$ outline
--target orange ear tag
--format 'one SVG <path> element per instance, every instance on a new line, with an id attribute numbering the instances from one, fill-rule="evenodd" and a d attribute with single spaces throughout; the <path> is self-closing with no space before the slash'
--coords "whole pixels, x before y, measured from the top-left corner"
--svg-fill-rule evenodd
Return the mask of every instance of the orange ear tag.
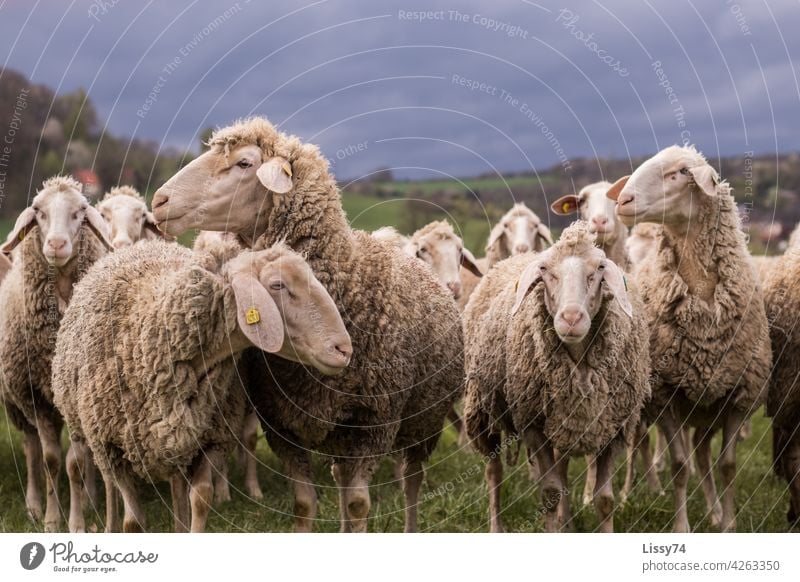
<path id="1" fill-rule="evenodd" d="M 246 311 L 245 318 L 247 325 L 253 325 L 261 322 L 260 313 L 257 308 L 250 308 Z"/>

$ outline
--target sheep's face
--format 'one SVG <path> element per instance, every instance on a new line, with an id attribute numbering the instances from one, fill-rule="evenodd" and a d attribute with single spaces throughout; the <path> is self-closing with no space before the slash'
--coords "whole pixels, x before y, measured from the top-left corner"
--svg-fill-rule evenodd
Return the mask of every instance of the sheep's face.
<path id="1" fill-rule="evenodd" d="M 154 220 L 148 210 L 144 201 L 127 195 L 117 195 L 105 199 L 96 206 L 98 210 L 110 229 L 111 243 L 115 249 L 129 247 L 141 239 L 156 236 L 151 230 L 155 225 Z"/>
<path id="2" fill-rule="evenodd" d="M 286 193 L 291 189 L 291 167 L 285 160 L 276 157 L 262 160 L 262 149 L 255 145 L 245 145 L 232 150 L 226 155 L 222 147 L 216 146 L 189 163 L 162 186 L 156 193 L 153 200 L 153 213 L 160 230 L 174 236 L 192 228 L 215 231 L 229 231 L 251 237 L 260 217 L 264 221 L 272 201 L 266 192 Z"/>
<path id="3" fill-rule="evenodd" d="M 612 185 L 608 182 L 602 181 L 585 186 L 577 195 L 567 195 L 560 198 L 551 204 L 551 208 L 556 214 L 567 215 L 578 211 L 582 219 L 588 222 L 590 232 L 596 235 L 597 242 L 602 245 L 609 245 L 615 243 L 617 236 L 617 220 L 615 210 L 616 203 L 607 197 L 606 193 Z"/>
<path id="4" fill-rule="evenodd" d="M 478 276 L 482 275 L 473 256 L 469 250 L 464 248 L 462 240 L 455 235 L 435 231 L 429 234 L 417 237 L 408 243 L 404 250 L 407 255 L 416 257 L 428 265 L 441 283 L 451 291 L 455 299 L 460 298 L 462 286 L 460 269 L 463 266 Z"/>
<path id="5" fill-rule="evenodd" d="M 660 152 L 642 164 L 628 177 L 621 178 L 609 189 L 607 196 L 616 202 L 616 214 L 625 225 L 629 226 L 642 222 L 653 222 L 671 225 L 678 225 L 688 222 L 700 209 L 705 197 L 715 195 L 716 191 L 717 174 L 708 164 L 702 156 L 692 148 L 673 146 Z"/>
<path id="6" fill-rule="evenodd" d="M 334 301 L 314 275 L 308 264 L 297 254 L 285 248 L 278 251 L 273 247 L 264 251 L 242 253 L 228 263 L 228 273 L 236 288 L 236 279 L 247 281 L 250 287 L 243 290 L 244 295 L 262 293 L 262 302 L 269 302 L 277 311 L 277 324 L 283 327 L 282 340 L 278 349 L 267 349 L 286 359 L 312 366 L 324 374 L 333 375 L 341 373 L 349 363 L 352 355 L 351 341 Z M 244 323 L 239 325 L 246 336 L 250 330 L 250 320 L 245 317 Z M 260 308 L 259 318 L 266 314 L 268 309 Z M 237 294 L 237 306 L 242 294 L 241 287 Z M 247 298 L 243 307 L 247 308 Z"/>
<path id="7" fill-rule="evenodd" d="M 501 220 L 493 229 L 487 248 L 499 243 L 503 251 L 503 256 L 513 256 L 534 250 L 539 251 L 543 250 L 553 243 L 549 230 L 534 213 L 522 204 L 516 204 Z"/>

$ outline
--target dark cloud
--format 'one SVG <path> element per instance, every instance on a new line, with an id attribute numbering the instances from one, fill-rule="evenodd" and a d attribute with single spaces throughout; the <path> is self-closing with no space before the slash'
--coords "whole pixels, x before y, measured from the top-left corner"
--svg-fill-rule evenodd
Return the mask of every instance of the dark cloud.
<path id="1" fill-rule="evenodd" d="M 770 1 L 704 3 L 676 0 L 670 2 L 578 1 L 558 5 L 523 1 L 491 4 L 475 1 L 358 2 L 354 0 L 247 2 L 145 2 L 82 0 L 63 6 L 48 2 L 9 2 L 0 9 L 0 54 L 8 55 L 6 65 L 63 91 L 86 87 L 112 133 L 148 138 L 168 146 L 196 148 L 200 131 L 252 113 L 265 114 L 289 131 L 320 143 L 341 176 L 357 176 L 382 166 L 425 169 L 401 174 L 469 175 L 492 171 L 540 170 L 558 163 L 561 155 L 576 157 L 640 155 L 688 137 L 710 156 L 800 149 L 798 72 L 793 62 L 800 54 L 800 43 L 791 25 L 800 15 L 797 3 Z M 408 12 L 437 11 L 433 20 L 410 19 Z M 469 89 L 453 79 L 475 81 L 481 88 Z M 367 144 L 354 154 L 353 144 Z"/>

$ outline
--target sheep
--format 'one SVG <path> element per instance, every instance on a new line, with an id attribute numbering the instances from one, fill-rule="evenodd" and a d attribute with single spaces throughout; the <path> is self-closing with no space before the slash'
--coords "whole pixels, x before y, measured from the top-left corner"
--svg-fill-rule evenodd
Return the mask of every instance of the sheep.
<path id="1" fill-rule="evenodd" d="M 418 496 L 424 474 L 422 464 L 430 456 L 440 436 L 445 415 L 463 391 L 463 344 L 459 313 L 451 296 L 436 280 L 429 269 L 361 231 L 349 229 L 336 182 L 318 148 L 278 131 L 267 119 L 255 117 L 214 132 L 209 150 L 188 164 L 156 191 L 152 209 L 161 230 L 174 235 L 191 228 L 234 232 L 254 250 L 282 241 L 305 257 L 342 312 L 355 349 L 354 362 L 340 378 L 322 378 L 294 364 L 251 350 L 245 354 L 251 376 L 250 394 L 259 412 L 269 445 L 285 465 L 295 493 L 295 530 L 310 531 L 316 512 L 316 498 L 308 453 L 315 451 L 331 458 L 333 475 L 338 487 L 342 531 L 365 531 L 370 507 L 369 482 L 379 458 L 398 453 L 403 456 L 403 488 L 405 499 L 405 531 L 416 531 Z"/>
<path id="2" fill-rule="evenodd" d="M 783 256 L 771 258 L 775 268 L 771 269 L 762 281 L 765 305 L 770 328 L 770 336 L 774 361 L 767 399 L 767 415 L 773 419 L 773 459 L 776 472 L 789 483 L 790 501 L 787 519 L 790 527 L 796 527 L 800 522 L 800 430 L 800 389 L 797 384 L 800 365 L 797 355 L 800 342 L 798 331 L 798 315 L 800 311 L 800 299 L 796 290 L 797 281 L 800 274 L 800 249 L 791 246 Z"/>
<path id="3" fill-rule="evenodd" d="M 606 181 L 600 181 L 588 185 L 581 189 L 577 195 L 571 194 L 563 196 L 551 203 L 551 209 L 555 214 L 564 216 L 576 213 L 580 214 L 580 218 L 588 222 L 590 231 L 596 234 L 596 241 L 607 257 L 625 271 L 629 271 L 630 263 L 626 248 L 626 240 L 628 236 L 628 228 L 616 218 L 614 213 L 615 203 L 605 196 L 612 184 Z"/>
<path id="4" fill-rule="evenodd" d="M 26 505 L 30 517 L 37 522 L 42 518 L 40 482 L 43 462 L 46 481 L 46 506 L 43 526 L 47 532 L 58 531 L 60 518 L 57 484 L 61 465 L 60 437 L 63 419 L 54 405 L 50 374 L 54 345 L 61 318 L 73 294 L 73 285 L 82 278 L 94 262 L 111 249 L 104 220 L 82 194 L 80 184 L 70 177 L 56 176 L 45 181 L 31 203 L 19 216 L 5 244 L 0 249 L 4 253 L 14 252 L 13 265 L 0 288 L 0 395 L 13 425 L 23 433 L 27 472 Z M 90 482 L 87 487 L 93 497 L 94 491 Z"/>
<path id="5" fill-rule="evenodd" d="M 263 495 L 257 475 L 258 461 L 256 455 L 259 421 L 257 413 L 251 408 L 244 421 L 237 450 L 239 461 L 244 470 L 244 486 L 246 494 L 254 499 L 262 499 Z M 226 252 L 225 246 L 232 246 L 227 252 L 240 252 L 245 249 L 236 236 L 229 233 L 223 233 L 208 231 L 200 231 L 196 237 L 192 247 L 195 252 L 203 251 L 212 252 Z M 214 498 L 217 504 L 231 500 L 227 468 L 227 464 L 223 463 L 219 474 L 214 474 Z"/>
<path id="6" fill-rule="evenodd" d="M 409 237 L 407 237 L 398 232 L 394 227 L 386 226 L 378 229 L 372 232 L 373 238 L 386 242 L 401 250 L 409 243 Z"/>
<path id="7" fill-rule="evenodd" d="M 486 257 L 477 260 L 476 266 L 483 273 L 487 272 L 492 266 L 502 260 L 514 255 L 526 252 L 530 250 L 540 251 L 553 244 L 551 232 L 538 216 L 523 203 L 516 203 L 498 222 L 491 230 L 486 247 Z M 462 294 L 458 301 L 459 308 L 463 311 L 466 307 L 470 296 L 481 279 L 466 269 L 462 269 Z"/>
<path id="8" fill-rule="evenodd" d="M 149 240 L 164 236 L 157 229 L 152 214 L 148 209 L 144 198 L 133 188 L 129 186 L 113 187 L 96 206 L 101 215 L 108 223 L 112 244 L 117 249 L 127 247 L 142 239 Z"/>
<path id="9" fill-rule="evenodd" d="M 146 522 L 136 491 L 136 478 L 171 481 L 176 530 L 183 531 L 189 522 L 187 498 L 191 507 L 191 532 L 204 531 L 212 498 L 212 474 L 234 446 L 245 415 L 246 396 L 236 377 L 236 355 L 250 345 L 317 369 L 324 374 L 338 374 L 347 366 L 352 352 L 350 340 L 333 301 L 302 258 L 281 244 L 256 252 L 241 252 L 235 245 L 216 253 L 198 252 L 160 241 L 148 241 L 117 252 L 98 262 L 76 287 L 76 297 L 65 313 L 53 361 L 53 385 L 55 400 L 71 431 L 71 488 L 70 531 L 82 531 L 85 523 L 76 497 L 83 460 L 89 447 L 107 485 L 107 529 L 116 530 L 116 488 L 121 493 L 125 509 L 123 531 L 142 531 Z M 186 498 L 187 480 L 191 490 Z M 93 346 L 87 357 L 86 346 Z"/>
<path id="10" fill-rule="evenodd" d="M 669 443 L 676 502 L 675 531 L 684 533 L 690 529 L 686 504 L 689 454 L 680 433 L 681 426 L 695 426 L 693 439 L 703 491 L 713 524 L 725 531 L 736 530 L 735 504 L 736 446 L 741 425 L 764 402 L 772 358 L 763 299 L 740 226 L 739 216 L 730 188 L 693 146 L 670 146 L 643 163 L 631 175 L 619 179 L 606 194 L 617 203 L 616 214 L 628 226 L 642 222 L 663 223 L 655 252 L 649 252 L 634 271 L 648 314 L 654 375 L 653 399 L 646 409 L 648 418 L 657 420 Z M 721 509 L 713 477 L 710 446 L 712 435 L 722 428 L 722 450 L 718 461 L 724 487 Z"/>
<path id="11" fill-rule="evenodd" d="M 490 531 L 502 532 L 500 497 L 502 461 L 496 453 L 503 432 L 520 437 L 530 452 L 535 454 L 542 474 L 541 488 L 547 532 L 557 530 L 557 507 L 562 504 L 564 517 L 569 514 L 565 480 L 569 456 L 595 454 L 598 475 L 593 498 L 602 531 L 613 531 L 614 498 L 611 482 L 614 456 L 638 425 L 641 408 L 650 395 L 647 328 L 643 309 L 633 289 L 627 287 L 623 273 L 595 244 L 595 240 L 586 223 L 581 220 L 568 227 L 554 246 L 539 254 L 526 253 L 499 263 L 483 277 L 464 313 L 467 379 L 464 416 L 469 436 L 477 450 L 489 458 L 485 474 L 489 491 Z"/>
<path id="12" fill-rule="evenodd" d="M 11 270 L 12 264 L 11 260 L 4 254 L 0 253 L 0 284 L 4 280 L 9 271 Z"/>

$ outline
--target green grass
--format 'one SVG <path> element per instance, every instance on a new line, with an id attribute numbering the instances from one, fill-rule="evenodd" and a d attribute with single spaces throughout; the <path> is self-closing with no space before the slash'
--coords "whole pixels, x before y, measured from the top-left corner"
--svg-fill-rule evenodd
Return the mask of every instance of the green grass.
<path id="1" fill-rule="evenodd" d="M 448 426 L 428 467 L 421 497 L 420 531 L 445 532 L 487 532 L 487 498 L 483 475 L 484 461 L 478 454 L 458 447 L 454 430 Z M 753 419 L 753 435 L 738 447 L 739 474 L 737 480 L 738 530 L 742 532 L 786 532 L 785 512 L 788 506 L 787 486 L 770 472 L 769 421 L 760 414 Z M 214 508 L 207 529 L 215 532 L 289 532 L 292 528 L 290 483 L 283 477 L 280 464 L 261 438 L 258 449 L 259 474 L 265 498 L 257 503 L 240 493 L 242 478 L 232 463 L 233 500 Z M 18 432 L 9 428 L 3 414 L 0 421 L 0 532 L 34 532 L 42 529 L 27 519 L 24 504 L 24 459 Z M 503 490 L 504 519 L 508 532 L 540 532 L 543 528 L 540 499 L 535 485 L 529 481 L 525 464 L 506 466 Z M 659 497 L 649 493 L 640 480 L 627 504 L 616 513 L 616 531 L 669 532 L 674 508 L 671 488 L 667 485 L 667 495 Z M 369 529 L 374 532 L 397 532 L 403 529 L 403 498 L 394 480 L 392 463 L 386 459 L 375 474 L 371 488 L 372 506 Z M 329 468 L 316 458 L 314 467 L 319 499 L 317 531 L 332 532 L 338 530 L 338 500 Z M 142 486 L 149 531 L 168 531 L 172 529 L 169 488 L 164 484 Z M 585 467 L 583 460 L 572 461 L 570 472 L 574 530 L 583 532 L 596 530 L 597 521 L 593 508 L 579 508 Z M 698 531 L 713 531 L 704 516 L 705 505 L 697 477 L 690 478 L 689 514 L 692 525 Z M 102 508 L 88 517 L 87 525 L 102 528 Z M 621 458 L 614 482 L 617 495 L 622 483 L 624 466 Z M 60 486 L 62 503 L 68 504 L 68 488 L 63 471 Z M 669 471 L 661 474 L 662 483 L 669 484 Z"/>

